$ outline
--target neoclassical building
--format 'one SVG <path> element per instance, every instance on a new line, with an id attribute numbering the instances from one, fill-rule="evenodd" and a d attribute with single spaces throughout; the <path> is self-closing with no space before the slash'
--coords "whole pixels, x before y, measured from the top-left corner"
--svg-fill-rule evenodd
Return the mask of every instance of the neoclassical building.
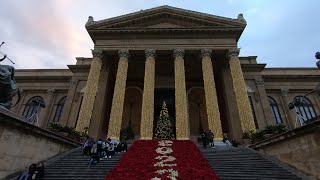
<path id="1" fill-rule="evenodd" d="M 116 17 L 97 21 L 90 17 L 85 26 L 94 44 L 93 58 L 76 57 L 76 65 L 68 65 L 68 69 L 43 69 L 39 70 L 31 69 L 24 70 L 20 69 L 16 71 L 16 79 L 22 92 L 21 102 L 12 110 L 26 117 L 30 117 L 37 108 L 31 101 L 39 98 L 45 101 L 47 108 L 40 108 L 38 125 L 46 129 L 52 122 L 73 127 L 80 131 L 88 129 L 89 135 L 95 138 L 103 138 L 108 137 L 119 139 L 120 131 L 129 127 L 133 130 L 136 139 L 152 139 L 154 130 L 163 102 L 167 104 L 176 139 L 191 139 L 197 136 L 204 130 L 212 130 L 218 140 L 225 133 L 231 138 L 240 140 L 244 131 L 260 129 L 273 124 L 282 123 L 289 129 L 296 128 L 296 111 L 288 109 L 288 104 L 295 99 L 314 89 L 320 77 L 320 71 L 315 68 L 265 68 L 266 64 L 257 62 L 257 56 L 239 57 L 239 51 L 237 43 L 246 26 L 246 21 L 241 13 L 234 19 L 167 6 L 158 7 Z M 320 99 L 318 95 L 312 94 L 306 97 L 306 103 L 297 109 L 307 120 L 319 115 Z"/>

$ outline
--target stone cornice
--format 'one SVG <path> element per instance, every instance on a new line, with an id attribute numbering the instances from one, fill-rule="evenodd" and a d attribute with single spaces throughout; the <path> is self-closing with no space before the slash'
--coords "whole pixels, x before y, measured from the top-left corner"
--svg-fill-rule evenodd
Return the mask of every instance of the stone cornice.
<path id="1" fill-rule="evenodd" d="M 91 65 L 89 64 L 85 64 L 87 65 L 68 65 L 69 68 L 71 72 L 75 73 L 84 72 L 89 72 L 90 68 Z"/>
<path id="2" fill-rule="evenodd" d="M 235 19 L 224 17 L 193 11 L 174 7 L 168 6 L 160 6 L 158 7 L 157 7 L 132 13 L 103 20 L 98 21 L 94 21 L 93 17 L 89 17 L 86 27 L 87 29 L 91 29 L 107 25 L 114 24 L 112 23 L 126 22 L 132 20 L 136 21 L 137 19 L 141 19 L 141 18 L 150 16 L 154 16 L 158 14 L 162 14 L 166 13 L 171 15 L 172 17 L 173 15 L 189 17 L 190 19 L 197 20 L 197 19 L 202 20 L 209 20 L 221 23 L 226 23 L 230 24 L 244 27 L 246 24 L 246 22 L 241 14 L 240 13 L 237 19 Z"/>
<path id="3" fill-rule="evenodd" d="M 241 64 L 241 67 L 244 72 L 260 72 L 265 68 L 266 64 Z"/>

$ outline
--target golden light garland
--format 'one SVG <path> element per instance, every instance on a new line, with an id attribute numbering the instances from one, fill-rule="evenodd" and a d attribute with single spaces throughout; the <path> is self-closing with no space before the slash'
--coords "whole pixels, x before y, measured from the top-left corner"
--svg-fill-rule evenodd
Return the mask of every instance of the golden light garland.
<path id="1" fill-rule="evenodd" d="M 96 98 L 96 94 L 98 90 L 98 86 L 101 70 L 102 62 L 101 60 L 103 55 L 103 51 L 99 49 L 95 49 L 92 51 L 93 57 L 88 77 L 85 89 L 84 97 L 83 98 L 83 102 L 80 109 L 78 121 L 76 126 L 76 130 L 82 132 L 84 131 L 84 129 L 89 127 L 90 126 L 90 122 L 92 115 L 94 103 Z"/>
<path id="2" fill-rule="evenodd" d="M 210 49 L 203 49 L 201 50 L 202 62 L 202 67 L 204 84 L 206 103 L 207 116 L 209 129 L 213 131 L 215 139 L 223 139 L 222 130 L 220 116 L 218 103 L 215 84 L 214 77 L 212 62 L 210 57 L 211 55 L 212 50 Z"/>
<path id="3" fill-rule="evenodd" d="M 176 115 L 176 138 L 179 140 L 187 140 L 190 138 L 190 134 L 187 107 L 186 87 L 185 80 L 185 76 L 184 61 L 183 56 L 184 58 L 184 50 L 180 49 L 175 49 L 173 53 L 175 58 L 174 62 L 175 74 L 175 95 Z"/>
<path id="4" fill-rule="evenodd" d="M 155 59 L 156 51 L 153 49 L 147 49 L 146 51 L 145 49 L 146 58 L 145 67 L 144 86 L 143 95 L 142 110 L 141 129 L 140 131 L 141 139 L 148 140 L 149 138 L 149 140 L 153 138 L 153 129 L 154 109 L 154 96 L 155 76 Z"/>
<path id="5" fill-rule="evenodd" d="M 236 97 L 236 101 L 240 117 L 242 130 L 245 131 L 256 130 L 252 113 L 250 106 L 247 92 L 246 87 L 246 85 L 241 67 L 240 61 L 238 57 L 239 53 L 239 49 L 230 49 L 227 55 L 229 59 L 231 73 L 233 84 L 233 89 Z"/>
<path id="6" fill-rule="evenodd" d="M 128 64 L 129 50 L 123 49 L 125 50 L 119 50 L 119 55 L 120 59 L 119 59 L 117 72 L 115 85 L 113 98 L 111 111 L 109 124 L 108 133 L 108 138 L 120 140 L 120 133 L 122 121 L 123 108 L 125 95 Z"/>

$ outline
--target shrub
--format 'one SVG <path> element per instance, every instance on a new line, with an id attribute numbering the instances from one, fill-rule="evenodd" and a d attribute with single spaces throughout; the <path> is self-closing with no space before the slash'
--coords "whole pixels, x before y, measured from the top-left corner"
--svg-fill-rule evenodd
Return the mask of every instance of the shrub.
<path id="1" fill-rule="evenodd" d="M 286 126 L 282 124 L 277 124 L 274 129 L 275 129 L 276 133 L 280 133 L 279 134 L 287 131 Z"/>
<path id="2" fill-rule="evenodd" d="M 61 125 L 57 123 L 51 123 L 50 126 L 51 129 L 54 130 L 60 131 L 62 129 L 62 125 Z"/>

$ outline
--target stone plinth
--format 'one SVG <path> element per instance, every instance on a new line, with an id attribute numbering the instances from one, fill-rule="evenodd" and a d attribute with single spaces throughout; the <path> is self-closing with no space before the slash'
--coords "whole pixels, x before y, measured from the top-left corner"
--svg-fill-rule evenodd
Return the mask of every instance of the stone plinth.
<path id="1" fill-rule="evenodd" d="M 21 171 L 26 171 L 29 166 L 33 163 L 45 160 L 76 147 L 80 145 L 80 144 L 76 142 L 59 135 L 38 127 L 24 122 L 25 118 L 24 118 L 9 111 L 0 108 L 0 167 L 0 179 L 4 179 L 8 175 Z"/>
<path id="2" fill-rule="evenodd" d="M 279 160 L 293 167 L 301 172 L 306 175 L 311 176 L 316 179 L 320 179 L 320 155 L 320 120 L 315 121 L 315 122 L 287 132 L 270 138 L 253 145 L 251 147 L 266 154 Z"/>

